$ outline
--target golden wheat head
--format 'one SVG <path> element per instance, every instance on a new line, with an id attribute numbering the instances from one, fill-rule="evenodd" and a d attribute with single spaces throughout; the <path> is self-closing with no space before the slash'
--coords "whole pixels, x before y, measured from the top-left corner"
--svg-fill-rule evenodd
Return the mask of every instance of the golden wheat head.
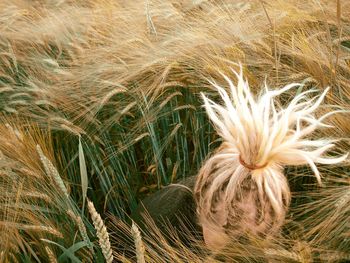
<path id="1" fill-rule="evenodd" d="M 95 227 L 100 247 L 107 263 L 112 263 L 113 261 L 113 254 L 110 243 L 109 236 L 107 229 L 100 215 L 96 210 L 94 204 L 90 201 L 88 199 L 88 209 L 92 219 L 94 227 Z"/>

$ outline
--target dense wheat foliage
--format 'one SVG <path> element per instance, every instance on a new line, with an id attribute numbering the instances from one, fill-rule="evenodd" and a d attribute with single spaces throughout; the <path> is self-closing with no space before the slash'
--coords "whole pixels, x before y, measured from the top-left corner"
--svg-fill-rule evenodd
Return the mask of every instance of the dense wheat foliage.
<path id="1" fill-rule="evenodd" d="M 285 171 L 292 194 L 291 210 L 286 216 L 282 232 L 272 240 L 232 240 L 232 244 L 221 251 L 210 251 L 196 239 L 191 249 L 182 244 L 170 228 L 171 243 L 149 219 L 149 231 L 145 233 L 129 222 L 129 216 L 136 208 L 140 200 L 158 189 L 191 175 L 196 175 L 204 162 L 221 142 L 203 108 L 201 91 L 220 105 L 221 100 L 210 81 L 230 90 L 220 71 L 235 82 L 231 68 L 239 72 L 239 63 L 253 93 L 260 94 L 265 85 L 274 90 L 292 83 L 303 84 L 298 88 L 289 90 L 275 102 L 285 107 L 296 96 L 313 88 L 320 94 L 329 86 L 326 97 L 315 113 L 316 118 L 338 109 L 344 110 L 323 120 L 334 127 L 323 128 L 310 139 L 332 138 L 338 140 L 329 157 L 349 153 L 350 137 L 350 81 L 350 2 L 345 0 L 254 0 L 250 1 L 208 0 L 75 0 L 1 0 L 0 6 L 0 262 L 110 262 L 112 258 L 127 262 L 313 262 L 344 262 L 350 259 L 350 165 L 349 158 L 340 165 L 317 165 L 324 185 L 319 187 L 310 168 L 289 166 Z M 101 237 L 112 243 L 101 243 Z M 88 209 L 87 197 L 91 202 Z"/>

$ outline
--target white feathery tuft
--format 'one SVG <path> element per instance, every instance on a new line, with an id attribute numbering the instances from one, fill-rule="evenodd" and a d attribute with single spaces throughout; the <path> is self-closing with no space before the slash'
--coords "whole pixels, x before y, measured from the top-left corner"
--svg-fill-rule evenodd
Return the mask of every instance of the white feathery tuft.
<path id="1" fill-rule="evenodd" d="M 340 111 L 334 111 L 322 116 L 318 119 L 312 114 L 320 105 L 329 89 L 328 87 L 319 97 L 315 97 L 309 100 L 306 94 L 318 92 L 315 90 L 309 90 L 301 93 L 294 98 L 286 108 L 281 108 L 278 112 L 273 98 L 292 88 L 301 86 L 295 83 L 286 86 L 280 90 L 270 90 L 265 86 L 266 90 L 265 94 L 257 101 L 255 101 L 247 82 L 243 79 L 242 70 L 240 74 L 234 72 L 238 80 L 236 87 L 229 78 L 222 74 L 230 86 L 231 98 L 224 89 L 215 83 L 211 83 L 218 91 L 225 104 L 224 106 L 218 104 L 209 99 L 202 93 L 205 107 L 210 119 L 214 124 L 219 135 L 239 154 L 244 158 L 244 162 L 253 164 L 259 166 L 275 164 L 282 165 L 298 165 L 309 164 L 313 170 L 319 183 L 321 183 L 321 178 L 315 163 L 328 164 L 335 164 L 343 161 L 347 158 L 347 154 L 336 158 L 326 158 L 322 156 L 325 152 L 334 146 L 334 140 L 308 140 L 303 138 L 313 132 L 319 127 L 331 127 L 321 122 L 327 117 Z"/>
<path id="2" fill-rule="evenodd" d="M 217 132 L 223 139 L 222 145 L 206 162 L 199 173 L 195 188 L 199 216 L 201 224 L 209 224 L 213 228 L 230 224 L 230 216 L 235 214 L 234 210 L 237 206 L 237 200 L 251 195 L 252 191 L 256 188 L 255 204 L 259 205 L 261 214 L 267 213 L 267 208 L 263 204 L 268 203 L 276 216 L 276 220 L 270 220 L 270 225 L 276 221 L 280 224 L 284 219 L 290 198 L 290 190 L 282 169 L 283 165 L 301 165 L 308 164 L 312 169 L 319 183 L 321 184 L 321 176 L 315 164 L 334 164 L 342 162 L 347 158 L 347 154 L 336 157 L 325 157 L 325 153 L 334 146 L 334 140 L 324 139 L 313 140 L 305 138 L 320 127 L 330 127 L 322 122 L 327 117 L 339 111 L 330 112 L 318 118 L 313 114 L 320 105 L 329 89 L 325 89 L 324 93 L 311 99 L 307 96 L 318 91 L 314 89 L 305 91 L 295 96 L 286 107 L 281 107 L 276 103 L 275 98 L 285 92 L 301 85 L 295 83 L 287 85 L 279 90 L 269 90 L 265 84 L 265 93 L 256 100 L 249 88 L 248 82 L 244 80 L 241 69 L 240 73 L 233 71 L 238 81 L 236 86 L 226 75 L 220 73 L 229 85 L 230 94 L 215 82 L 210 82 L 217 90 L 223 102 L 222 106 L 208 98 L 202 93 L 205 109 Z M 248 179 L 249 191 L 242 190 L 242 184 L 246 184 Z M 259 228 L 261 224 L 256 225 L 257 232 L 261 232 Z"/>

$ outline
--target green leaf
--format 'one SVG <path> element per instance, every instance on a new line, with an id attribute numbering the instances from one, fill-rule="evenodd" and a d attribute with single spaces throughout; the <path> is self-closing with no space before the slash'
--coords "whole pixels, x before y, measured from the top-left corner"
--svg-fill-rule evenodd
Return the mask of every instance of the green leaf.
<path id="1" fill-rule="evenodd" d="M 77 263 L 81 263 L 81 260 L 74 255 L 74 253 L 83 247 L 87 246 L 87 243 L 84 241 L 79 242 L 74 244 L 69 248 L 68 249 L 57 243 L 53 241 L 45 239 L 40 239 L 43 241 L 48 243 L 53 244 L 59 247 L 63 252 L 63 253 L 58 259 L 59 262 L 67 262 L 66 258 L 68 257 L 71 261 Z"/>
<path id="2" fill-rule="evenodd" d="M 88 185 L 88 181 L 86 165 L 83 149 L 81 141 L 81 137 L 79 135 L 79 163 L 80 167 L 81 181 L 82 191 L 83 201 L 82 214 L 84 213 L 85 201 L 86 201 Z"/>
<path id="3" fill-rule="evenodd" d="M 72 254 L 75 257 L 74 253 L 80 249 L 87 246 L 87 243 L 85 241 L 81 241 L 79 242 L 74 244 L 69 248 L 64 251 L 63 254 L 60 255 L 58 259 L 59 262 L 65 262 L 68 260 L 65 258 L 69 257 L 68 258 L 72 259 Z"/>

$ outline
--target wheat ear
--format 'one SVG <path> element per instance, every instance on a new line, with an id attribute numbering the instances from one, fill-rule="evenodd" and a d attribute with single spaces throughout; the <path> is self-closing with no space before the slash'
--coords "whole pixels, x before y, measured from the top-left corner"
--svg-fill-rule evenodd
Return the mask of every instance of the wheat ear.
<path id="1" fill-rule="evenodd" d="M 74 220 L 77 225 L 79 229 L 79 231 L 84 241 L 86 242 L 87 246 L 92 253 L 93 253 L 93 248 L 87 233 L 86 228 L 81 217 L 80 216 L 75 214 L 70 208 L 67 212 L 68 215 Z"/>
<path id="2" fill-rule="evenodd" d="M 47 254 L 49 258 L 49 262 L 52 263 L 56 263 L 58 262 L 55 255 L 51 249 L 47 246 L 45 246 L 45 249 Z"/>
<path id="3" fill-rule="evenodd" d="M 145 263 L 145 258 L 144 256 L 145 252 L 145 248 L 142 239 L 141 234 L 137 226 L 133 221 L 132 223 L 131 232 L 134 239 L 135 246 L 136 250 L 137 263 Z"/>
<path id="4" fill-rule="evenodd" d="M 99 214 L 96 210 L 92 202 L 88 200 L 88 209 L 92 219 L 94 227 L 95 227 L 100 246 L 107 263 L 112 263 L 113 261 L 113 256 L 110 242 L 109 237 L 109 233 L 108 235 L 107 229 L 100 215 Z"/>
<path id="5" fill-rule="evenodd" d="M 68 199 L 69 197 L 69 195 L 64 183 L 57 170 L 50 160 L 45 156 L 40 146 L 38 144 L 36 147 L 41 161 L 47 174 L 48 175 L 52 177 L 58 186 L 59 188 Z"/>

